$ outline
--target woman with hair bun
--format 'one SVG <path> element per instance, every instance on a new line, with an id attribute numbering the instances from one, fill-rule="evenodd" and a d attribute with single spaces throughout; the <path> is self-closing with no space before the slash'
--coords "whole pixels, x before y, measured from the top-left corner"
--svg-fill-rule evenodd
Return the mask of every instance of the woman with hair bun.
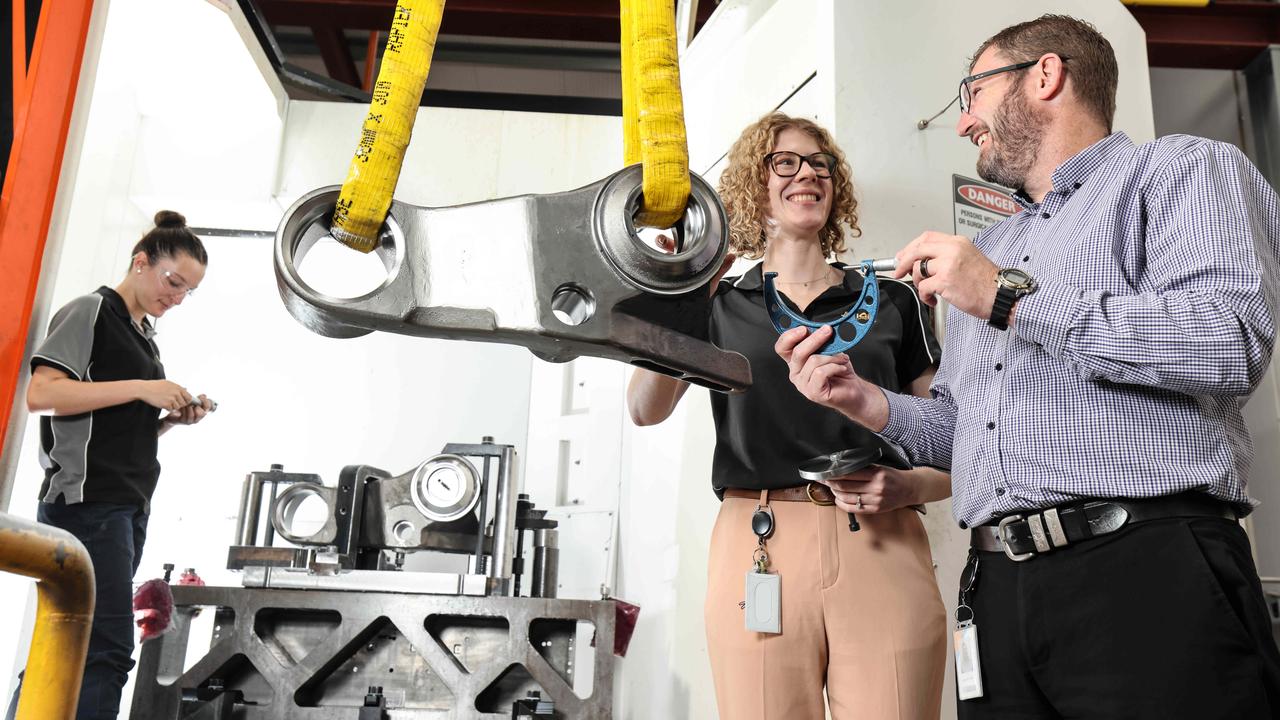
<path id="1" fill-rule="evenodd" d="M 743 354 L 751 364 L 753 387 L 741 394 L 710 394 L 716 437 L 711 481 L 722 502 L 711 538 L 705 616 L 707 641 L 720 717 L 735 720 L 823 719 L 828 704 L 831 719 L 926 720 L 939 717 L 946 648 L 945 617 L 925 530 L 915 506 L 950 495 L 949 476 L 930 467 L 904 470 L 874 465 L 845 478 L 805 484 L 797 467 L 812 457 L 875 445 L 879 440 L 865 428 L 804 398 L 788 380 L 788 368 L 773 350 L 778 337 L 764 305 L 762 272 L 777 272 L 776 285 L 792 309 L 812 320 L 828 321 L 843 315 L 862 293 L 863 275 L 833 259 L 845 250 L 845 238 L 861 235 L 849 165 L 827 131 L 811 121 L 772 112 L 746 128 L 731 148 L 718 188 L 728 216 L 732 251 L 760 262 L 741 274 L 712 283 L 711 340 L 720 347 Z M 877 319 L 863 341 L 846 351 L 858 373 L 892 390 L 927 396 L 939 353 L 914 291 L 904 283 L 884 281 Z M 752 515 L 765 507 L 771 512 L 772 533 L 764 541 L 768 572 L 780 579 L 780 632 L 759 632 L 746 628 L 744 580 L 760 553 Z M 632 376 L 626 400 L 635 424 L 661 423 L 671 414 L 689 385 L 681 380 L 641 369 Z M 847 512 L 857 512 L 862 530 L 850 533 Z"/>
<path id="2" fill-rule="evenodd" d="M 166 379 L 150 318 L 160 318 L 193 294 L 204 277 L 208 260 L 205 249 L 179 212 L 161 211 L 155 214 L 155 225 L 134 247 L 126 274 L 114 289 L 104 286 L 65 305 L 53 317 L 47 335 L 31 358 L 32 375 L 27 394 L 28 411 L 41 414 L 41 464 L 45 471 L 37 513 L 38 520 L 73 533 L 89 551 L 96 577 L 96 605 L 77 716 L 78 720 L 116 718 L 122 690 L 133 663 L 132 579 L 143 551 L 151 498 L 159 476 L 158 437 L 176 425 L 196 425 L 217 405 L 205 395 L 194 396 L 181 385 Z"/>

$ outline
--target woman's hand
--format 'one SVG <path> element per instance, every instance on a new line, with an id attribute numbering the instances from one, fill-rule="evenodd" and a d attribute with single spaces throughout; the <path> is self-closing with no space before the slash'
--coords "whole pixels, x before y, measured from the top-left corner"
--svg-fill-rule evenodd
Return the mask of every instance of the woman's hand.
<path id="1" fill-rule="evenodd" d="M 688 382 L 638 367 L 633 373 L 626 394 L 627 407 L 633 423 L 639 426 L 656 425 L 669 417 L 688 388 Z M 729 252 L 708 287 L 709 296 L 714 297 L 720 281 L 735 261 L 735 254 Z M 675 253 L 675 241 L 663 233 L 656 237 L 657 249 L 670 253 Z"/>
<path id="2" fill-rule="evenodd" d="M 835 497 L 835 503 L 840 509 L 857 514 L 868 514 L 883 513 L 923 502 L 916 494 L 917 486 L 911 472 L 874 465 L 852 473 L 846 477 L 823 481 L 832 491 Z"/>
<path id="3" fill-rule="evenodd" d="M 139 381 L 140 387 L 138 394 L 138 399 L 154 407 L 174 413 L 179 412 L 191 404 L 192 396 L 181 386 L 168 380 L 153 380 L 149 381 Z"/>
<path id="4" fill-rule="evenodd" d="M 216 403 L 202 394 L 189 404 L 163 417 L 161 421 L 168 424 L 194 425 L 204 419 L 207 414 L 215 409 Z"/>
<path id="5" fill-rule="evenodd" d="M 720 281 L 728 271 L 735 261 L 737 256 L 732 252 L 729 252 L 724 259 L 721 266 L 715 275 L 712 281 L 709 285 L 709 295 L 714 297 Z M 665 234 L 659 234 L 656 239 L 656 243 L 659 249 L 668 253 L 675 253 L 676 249 L 674 239 Z"/>

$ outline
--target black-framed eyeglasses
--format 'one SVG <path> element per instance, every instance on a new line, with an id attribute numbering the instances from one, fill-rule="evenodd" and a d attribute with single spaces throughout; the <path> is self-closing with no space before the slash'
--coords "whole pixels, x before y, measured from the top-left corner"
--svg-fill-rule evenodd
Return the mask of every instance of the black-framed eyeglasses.
<path id="1" fill-rule="evenodd" d="M 830 178 L 835 171 L 838 162 L 836 157 L 829 153 L 819 152 L 804 156 L 794 152 L 786 151 L 778 151 L 764 155 L 764 162 L 774 173 L 781 177 L 793 177 L 798 173 L 804 163 L 808 163 L 814 172 L 816 177 L 824 179 Z"/>
<path id="2" fill-rule="evenodd" d="M 1033 60 L 1001 67 L 969 76 L 962 79 L 959 86 L 959 94 L 960 109 L 962 113 L 967 113 L 971 105 L 972 97 L 970 86 L 973 82 L 996 75 L 1004 73 L 1023 70 L 1037 64 L 1041 58 L 1037 58 Z M 1066 56 L 1058 56 L 1064 62 L 1070 59 Z"/>

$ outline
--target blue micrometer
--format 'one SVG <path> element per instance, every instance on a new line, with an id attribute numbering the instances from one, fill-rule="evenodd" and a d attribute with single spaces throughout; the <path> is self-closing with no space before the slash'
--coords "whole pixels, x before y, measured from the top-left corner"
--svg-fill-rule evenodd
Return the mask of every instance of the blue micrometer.
<path id="1" fill-rule="evenodd" d="M 764 273 L 764 301 L 772 323 L 776 330 L 781 333 L 797 326 L 806 326 L 812 331 L 825 325 L 833 328 L 833 338 L 819 350 L 819 354 L 830 355 L 845 351 L 859 343 L 869 331 L 875 320 L 879 305 L 879 291 L 876 271 L 892 271 L 896 266 L 896 261 L 892 258 L 877 260 L 865 260 L 859 263 L 859 271 L 865 277 L 861 294 L 845 314 L 834 320 L 823 323 L 809 320 L 792 311 L 781 299 L 775 285 L 776 272 Z"/>

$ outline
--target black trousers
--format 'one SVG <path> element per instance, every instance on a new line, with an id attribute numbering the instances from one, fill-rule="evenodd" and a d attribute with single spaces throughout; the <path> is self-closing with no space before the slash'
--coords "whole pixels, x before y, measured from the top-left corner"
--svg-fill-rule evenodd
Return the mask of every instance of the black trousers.
<path id="1" fill-rule="evenodd" d="M 1120 719 L 1272 720 L 1280 716 L 1280 656 L 1246 535 L 1235 522 L 1212 518 L 1178 518 L 1137 523 L 1109 535 L 1050 552 L 1018 564 L 1001 553 L 977 552 L 978 575 L 969 599 L 978 629 L 984 698 L 958 701 L 960 720 L 1087 718 L 1091 720 Z"/>

